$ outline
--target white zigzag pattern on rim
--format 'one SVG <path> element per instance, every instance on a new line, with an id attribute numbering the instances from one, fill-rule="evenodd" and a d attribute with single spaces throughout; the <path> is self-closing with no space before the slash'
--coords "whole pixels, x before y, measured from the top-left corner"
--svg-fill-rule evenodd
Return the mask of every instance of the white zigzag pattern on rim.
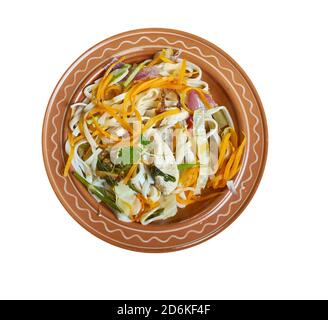
<path id="1" fill-rule="evenodd" d="M 58 176 L 64 180 L 64 190 L 66 194 L 74 198 L 76 207 L 80 210 L 87 212 L 90 222 L 103 225 L 105 230 L 109 233 L 119 232 L 125 240 L 130 240 L 133 238 L 137 238 L 143 243 L 148 243 L 154 240 L 162 243 L 166 243 L 172 239 L 183 240 L 191 233 L 200 234 L 209 226 L 214 226 L 218 224 L 220 218 L 228 216 L 230 213 L 233 205 L 239 203 L 242 197 L 242 192 L 246 183 L 252 179 L 253 175 L 252 167 L 255 165 L 259 158 L 255 148 L 260 140 L 260 136 L 256 129 L 260 120 L 253 111 L 253 103 L 245 96 L 246 90 L 244 86 L 236 81 L 233 71 L 230 69 L 221 65 L 217 57 L 213 55 L 206 55 L 197 47 L 193 46 L 189 47 L 181 40 L 170 42 L 163 37 L 158 37 L 153 40 L 146 36 L 143 36 L 134 42 L 129 40 L 122 41 L 116 48 L 105 48 L 103 51 L 101 56 L 95 57 L 88 59 L 85 67 L 76 71 L 73 78 L 73 82 L 64 88 L 64 96 L 56 105 L 57 112 L 52 119 L 52 124 L 55 130 L 51 136 L 51 141 L 54 143 L 55 147 L 51 155 L 56 164 L 56 168 L 55 170 Z M 253 145 L 253 151 L 256 157 L 249 167 L 249 176 L 246 180 L 242 181 L 238 199 L 230 203 L 226 213 L 218 214 L 215 222 L 209 222 L 204 224 L 200 230 L 190 230 L 182 236 L 171 235 L 165 239 L 161 239 L 157 236 L 153 236 L 148 239 L 144 239 L 139 235 L 135 234 L 128 236 L 120 229 L 116 229 L 110 230 L 104 221 L 93 219 L 90 210 L 80 207 L 77 197 L 67 190 L 67 180 L 60 174 L 59 169 L 60 163 L 58 159 L 54 156 L 57 149 L 58 149 L 58 145 L 54 138 L 58 131 L 54 122 L 60 113 L 59 106 L 67 97 L 67 89 L 75 85 L 77 75 L 86 71 L 91 61 L 102 59 L 107 51 L 115 51 L 122 47 L 122 45 L 127 43 L 134 45 L 140 42 L 142 40 L 146 40 L 153 44 L 160 40 L 161 40 L 171 46 L 180 43 L 185 49 L 190 50 L 195 49 L 204 58 L 213 58 L 216 62 L 219 68 L 223 70 L 228 71 L 231 75 L 233 83 L 242 89 L 242 97 L 250 104 L 250 112 L 256 120 L 256 121 L 253 127 L 253 131 L 257 137 L 257 139 Z"/>

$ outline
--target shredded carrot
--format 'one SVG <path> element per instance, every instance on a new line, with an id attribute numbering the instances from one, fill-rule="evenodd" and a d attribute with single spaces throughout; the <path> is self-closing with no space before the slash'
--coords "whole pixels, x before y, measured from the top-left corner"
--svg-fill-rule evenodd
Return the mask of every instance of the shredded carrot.
<path id="1" fill-rule="evenodd" d="M 84 135 L 79 135 L 79 136 L 73 139 L 73 143 L 74 145 L 78 142 L 82 140 L 84 137 Z"/>
<path id="2" fill-rule="evenodd" d="M 229 128 L 223 137 L 222 142 L 220 148 L 218 163 L 218 170 L 215 175 L 212 179 L 207 185 L 215 189 L 222 188 L 226 186 L 226 182 L 232 179 L 240 169 L 240 163 L 243 152 L 246 143 L 246 139 L 245 135 L 242 142 L 239 147 L 237 146 L 238 138 L 233 128 Z M 229 155 L 226 154 L 230 147 Z"/>
<path id="3" fill-rule="evenodd" d="M 162 85 L 167 84 L 171 84 L 174 79 L 173 77 L 164 77 L 162 78 L 157 78 L 149 80 L 146 81 L 139 84 L 134 85 L 125 97 L 123 102 L 123 106 L 122 108 L 125 115 L 130 115 L 135 111 L 134 109 L 134 105 L 132 102 L 135 98 L 137 94 L 141 93 L 141 92 L 151 88 L 156 88 Z M 131 104 L 131 109 L 132 110 L 128 111 L 128 107 L 129 101 Z"/>
<path id="4" fill-rule="evenodd" d="M 185 76 L 186 70 L 186 61 L 187 60 L 183 59 L 181 65 L 181 67 L 177 83 L 180 85 L 182 84 Z"/>
<path id="5" fill-rule="evenodd" d="M 194 190 L 196 187 L 199 174 L 199 167 L 194 167 L 196 168 L 191 168 L 190 167 L 189 172 L 185 172 L 184 177 L 187 176 L 187 182 L 184 182 L 183 186 L 186 187 L 192 187 Z M 193 202 L 193 200 L 194 196 L 195 196 L 193 191 L 189 191 L 187 195 L 187 200 Z M 185 171 L 187 171 L 186 169 Z"/>
<path id="6" fill-rule="evenodd" d="M 99 84 L 97 91 L 96 96 L 97 101 L 102 102 L 104 99 L 104 91 L 106 87 L 110 82 L 112 80 L 113 76 L 114 75 L 110 74 L 106 77 L 103 77 Z"/>
<path id="7" fill-rule="evenodd" d="M 135 103 L 135 95 L 132 100 L 131 98 L 131 111 L 129 112 L 127 112 L 125 108 L 123 111 L 123 117 L 127 122 L 127 116 L 130 114 L 135 113 L 135 115 L 138 121 L 139 121 L 140 129 L 142 125 L 142 119 L 141 115 L 137 109 Z M 124 106 L 124 103 L 123 104 Z"/>
<path id="8" fill-rule="evenodd" d="M 112 79 L 113 75 L 111 74 L 110 73 L 114 67 L 125 59 L 125 57 L 122 57 L 120 58 L 109 66 L 101 80 L 98 85 L 98 87 L 96 93 L 96 98 L 98 102 L 101 102 L 103 100 L 104 96 L 104 91 Z"/>
<path id="9" fill-rule="evenodd" d="M 145 206 L 149 207 L 147 211 L 148 211 L 157 207 L 160 205 L 159 201 L 157 201 L 155 202 L 150 199 L 149 199 L 145 197 L 141 194 L 139 194 L 143 199 Z"/>
<path id="10" fill-rule="evenodd" d="M 124 99 L 122 108 L 123 112 L 123 115 L 125 118 L 130 115 L 136 112 L 135 101 L 138 94 L 146 90 L 153 88 L 169 88 L 178 90 L 182 90 L 184 88 L 183 86 L 174 84 L 174 77 L 170 76 L 171 77 L 166 77 L 148 80 L 132 87 Z M 131 107 L 129 111 L 128 106 L 130 102 Z"/>
<path id="11" fill-rule="evenodd" d="M 146 214 L 150 211 L 158 207 L 159 207 L 160 204 L 159 201 L 155 202 L 152 202 L 152 201 L 145 198 L 140 194 L 139 194 L 136 196 L 140 199 L 138 196 L 139 195 L 143 198 L 144 204 L 144 210 L 140 211 L 136 218 L 135 219 L 136 222 L 140 222 L 140 219 Z"/>
<path id="12" fill-rule="evenodd" d="M 167 63 L 174 64 L 174 62 L 170 60 L 170 59 L 166 57 L 166 49 L 163 49 L 160 55 L 159 56 L 159 57 L 162 61 Z"/>
<path id="13" fill-rule="evenodd" d="M 91 118 L 93 116 L 98 113 L 101 114 L 104 112 L 104 111 L 105 110 L 100 107 L 95 107 L 89 111 L 87 115 L 87 118 Z"/>
<path id="14" fill-rule="evenodd" d="M 236 156 L 236 152 L 234 152 L 230 157 L 228 161 L 224 171 L 223 178 L 225 180 L 229 180 L 230 172 L 232 166 L 234 162 Z"/>
<path id="15" fill-rule="evenodd" d="M 176 194 L 176 201 L 181 204 L 185 205 L 189 205 L 189 204 L 193 203 L 193 200 L 186 199 L 180 198 L 182 197 L 178 194 Z"/>
<path id="16" fill-rule="evenodd" d="M 195 167 L 193 168 L 189 168 L 183 171 L 180 177 L 179 182 L 183 187 L 189 187 L 194 185 L 197 183 L 197 179 L 199 174 L 199 167 Z"/>
<path id="17" fill-rule="evenodd" d="M 128 173 L 125 177 L 123 181 L 124 184 L 127 184 L 130 179 L 136 170 L 138 166 L 138 163 L 134 164 L 133 164 L 130 169 Z"/>
<path id="18" fill-rule="evenodd" d="M 225 157 L 226 153 L 229 143 L 229 141 L 231 134 L 229 131 L 223 138 L 220 147 L 218 163 L 218 168 L 221 168 L 221 166 Z"/>
<path id="19" fill-rule="evenodd" d="M 103 149 L 105 149 L 109 147 L 110 145 L 111 144 L 106 144 L 98 142 L 98 146 Z"/>
<path id="20" fill-rule="evenodd" d="M 92 136 L 95 137 L 97 137 L 99 135 L 99 131 L 97 130 L 96 130 L 92 132 Z"/>
<path id="21" fill-rule="evenodd" d="M 152 60 L 147 66 L 147 67 L 151 67 L 156 64 L 160 62 L 161 60 L 159 56 L 158 56 Z"/>
<path id="22" fill-rule="evenodd" d="M 106 112 L 107 112 L 121 124 L 121 126 L 131 133 L 134 131 L 132 129 L 128 122 L 117 114 L 117 110 L 114 109 L 110 107 L 103 104 L 102 103 L 102 108 L 104 108 Z"/>
<path id="23" fill-rule="evenodd" d="M 229 128 L 229 130 L 231 133 L 231 135 L 230 140 L 234 149 L 238 148 L 238 137 L 236 132 L 233 128 Z"/>
<path id="24" fill-rule="evenodd" d="M 141 208 L 140 213 L 142 214 L 144 212 L 145 208 L 145 203 L 144 198 L 141 194 L 137 193 L 136 195 L 139 200 L 141 204 Z"/>
<path id="25" fill-rule="evenodd" d="M 194 196 L 194 192 L 190 191 L 189 190 L 187 197 L 188 200 L 192 200 L 193 196 Z"/>
<path id="26" fill-rule="evenodd" d="M 160 58 L 163 62 L 173 64 L 175 63 L 163 55 L 161 55 Z"/>
<path id="27" fill-rule="evenodd" d="M 93 123 L 97 129 L 103 136 L 113 139 L 114 141 L 118 141 L 121 139 L 115 135 L 112 134 L 106 131 L 106 129 L 102 128 L 99 124 L 97 120 L 93 117 L 92 118 Z"/>
<path id="28" fill-rule="evenodd" d="M 152 60 L 147 66 L 148 67 L 150 67 L 160 62 L 161 61 L 168 63 L 169 63 L 173 64 L 174 62 L 167 58 L 166 55 L 166 49 L 163 49 L 161 53 Z"/>
<path id="29" fill-rule="evenodd" d="M 194 170 L 194 181 L 192 186 L 194 187 L 192 188 L 196 188 L 198 178 L 200 173 L 200 169 L 199 167 L 195 167 Z"/>
<path id="30" fill-rule="evenodd" d="M 142 119 L 140 114 L 137 109 L 136 110 L 135 103 L 136 95 L 141 92 L 150 88 L 152 84 L 157 83 L 155 84 L 159 84 L 167 82 L 168 80 L 167 78 L 163 80 L 162 78 L 160 79 L 153 79 L 134 85 L 126 95 L 123 101 L 122 110 L 122 118 L 126 123 L 127 121 L 127 117 L 133 114 L 134 112 L 137 118 L 140 123 L 142 122 Z M 129 103 L 131 106 L 130 110 L 128 110 Z M 128 131 L 130 131 L 130 133 L 132 133 L 132 129 Z"/>
<path id="31" fill-rule="evenodd" d="M 220 169 L 218 171 L 213 179 L 211 184 L 214 189 L 220 188 L 222 184 L 225 186 L 225 180 L 223 180 L 223 176 L 226 164 L 227 164 L 227 159 L 224 159 Z"/>
<path id="32" fill-rule="evenodd" d="M 137 109 L 135 109 L 135 113 L 137 120 L 141 123 L 142 123 L 142 119 L 141 115 Z"/>
<path id="33" fill-rule="evenodd" d="M 160 205 L 159 201 L 154 202 L 150 200 L 147 200 L 147 205 L 149 206 L 149 210 L 151 210 L 159 206 Z"/>
<path id="34" fill-rule="evenodd" d="M 234 177 L 237 172 L 239 171 L 240 167 L 239 165 L 243 152 L 246 142 L 246 138 L 244 135 L 244 138 L 241 144 L 238 148 L 236 154 L 233 165 L 230 172 L 229 179 L 229 180 Z"/>
<path id="35" fill-rule="evenodd" d="M 213 189 L 215 189 L 224 188 L 226 185 L 226 180 L 224 180 L 222 174 L 221 174 L 215 178 L 217 179 L 213 181 L 213 187 L 212 185 Z"/>
<path id="36" fill-rule="evenodd" d="M 146 124 L 144 126 L 142 130 L 142 132 L 144 132 L 155 124 L 159 121 L 169 116 L 177 114 L 181 112 L 180 109 L 177 108 L 169 110 L 157 115 L 154 117 L 148 120 Z"/>

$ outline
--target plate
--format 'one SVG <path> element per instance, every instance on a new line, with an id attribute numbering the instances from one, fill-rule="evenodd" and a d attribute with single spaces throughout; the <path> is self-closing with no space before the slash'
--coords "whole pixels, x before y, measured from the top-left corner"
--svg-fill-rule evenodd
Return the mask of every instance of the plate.
<path id="1" fill-rule="evenodd" d="M 59 81 L 51 96 L 45 113 L 42 136 L 43 156 L 46 170 L 53 189 L 62 204 L 73 218 L 87 230 L 104 241 L 126 249 L 145 252 L 169 252 L 194 246 L 216 235 L 228 226 L 242 213 L 254 194 L 262 176 L 266 160 L 268 143 L 266 119 L 260 99 L 250 79 L 235 61 L 217 46 L 197 36 L 181 31 L 169 29 L 157 29 L 152 28 L 128 31 L 111 37 L 95 45 L 80 56 L 67 70 Z M 62 175 L 67 156 L 64 151 L 64 142 L 67 138 L 67 126 L 69 118 L 69 105 L 82 99 L 83 88 L 102 75 L 104 65 L 114 56 L 126 56 L 127 61 L 139 61 L 149 57 L 164 46 L 182 50 L 181 56 L 202 67 L 204 80 L 208 82 L 214 99 L 221 105 L 225 105 L 229 109 L 239 133 L 243 132 L 247 138 L 241 170 L 234 179 L 237 193 L 233 194 L 228 190 L 218 197 L 203 202 L 199 202 L 179 211 L 175 217 L 158 223 L 145 226 L 135 223 L 120 222 L 106 206 L 97 203 L 82 185 L 70 174 L 65 179 Z"/>

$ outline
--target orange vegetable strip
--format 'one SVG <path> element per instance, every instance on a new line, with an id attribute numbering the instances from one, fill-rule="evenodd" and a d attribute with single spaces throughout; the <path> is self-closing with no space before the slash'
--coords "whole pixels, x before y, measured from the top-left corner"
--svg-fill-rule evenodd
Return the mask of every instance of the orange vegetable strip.
<path id="1" fill-rule="evenodd" d="M 137 162 L 136 164 L 133 164 L 130 169 L 128 173 L 125 177 L 123 181 L 123 183 L 127 184 L 130 179 L 136 170 L 138 166 Z"/>
<path id="2" fill-rule="evenodd" d="M 186 61 L 187 60 L 183 59 L 181 65 L 181 67 L 177 83 L 180 85 L 182 84 L 185 76 L 186 70 Z"/>
<path id="3" fill-rule="evenodd" d="M 142 130 L 142 132 L 144 132 L 152 126 L 157 122 L 165 118 L 166 117 L 176 114 L 180 113 L 180 109 L 176 108 L 174 109 L 169 110 L 157 115 L 154 117 L 148 120 L 146 124 L 144 126 Z"/>
<path id="4" fill-rule="evenodd" d="M 235 159 L 230 173 L 229 180 L 234 177 L 237 172 L 239 171 L 240 167 L 239 165 L 243 152 L 246 142 L 246 138 L 244 135 L 244 138 L 240 146 L 238 147 Z"/>
<path id="5" fill-rule="evenodd" d="M 224 171 L 223 178 L 224 180 L 228 180 L 229 176 L 230 170 L 232 166 L 236 156 L 236 152 L 234 152 L 230 157 L 228 161 Z"/>
<path id="6" fill-rule="evenodd" d="M 224 136 L 221 143 L 219 155 L 218 164 L 218 168 L 220 168 L 222 164 L 225 157 L 226 151 L 228 147 L 229 143 L 229 139 L 230 139 L 231 134 L 230 132 L 225 135 Z"/>

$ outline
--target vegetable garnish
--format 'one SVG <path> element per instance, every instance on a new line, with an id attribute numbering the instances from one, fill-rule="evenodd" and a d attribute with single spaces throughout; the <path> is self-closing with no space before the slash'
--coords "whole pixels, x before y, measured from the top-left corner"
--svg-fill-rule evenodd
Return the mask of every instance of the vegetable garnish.
<path id="1" fill-rule="evenodd" d="M 191 168 L 197 167 L 200 165 L 197 163 L 182 163 L 184 164 L 179 164 L 177 165 L 178 169 L 182 171 L 183 170 Z"/>
<path id="2" fill-rule="evenodd" d="M 128 87 L 128 86 L 131 82 L 141 70 L 141 69 L 145 66 L 146 62 L 143 62 L 139 64 L 132 72 L 127 79 L 123 84 L 124 87 Z"/>
<path id="3" fill-rule="evenodd" d="M 177 82 L 181 85 L 183 82 L 185 77 L 186 67 L 186 61 L 187 60 L 183 59 L 181 65 L 181 67 L 178 80 Z"/>
<path id="4" fill-rule="evenodd" d="M 159 169 L 157 167 L 153 166 L 151 170 L 152 176 L 154 177 L 158 176 L 162 176 L 163 177 L 165 182 L 172 181 L 170 182 L 175 182 L 176 180 L 177 179 L 173 176 L 169 174 L 167 174 L 163 172 Z"/>
<path id="5" fill-rule="evenodd" d="M 105 194 L 105 192 L 98 187 L 95 186 L 90 183 L 76 172 L 73 172 L 73 174 L 82 184 L 86 186 L 91 193 L 97 197 L 108 206 L 112 209 L 119 211 L 121 210 L 109 196 Z"/>
<path id="6" fill-rule="evenodd" d="M 142 145 L 146 145 L 145 146 L 150 144 L 152 142 L 149 140 L 145 139 L 143 135 L 139 136 L 141 137 L 141 141 L 140 141 Z"/>
<path id="7" fill-rule="evenodd" d="M 146 124 L 144 126 L 142 132 L 144 132 L 148 129 L 152 127 L 154 125 L 159 121 L 162 120 L 167 117 L 173 115 L 177 114 L 181 112 L 178 108 L 176 108 L 164 112 L 148 120 Z"/>
<path id="8" fill-rule="evenodd" d="M 133 164 L 125 178 L 123 179 L 123 183 L 126 184 L 127 184 L 133 174 L 136 170 L 138 166 L 138 164 Z"/>
<path id="9" fill-rule="evenodd" d="M 71 106 L 71 116 L 65 148 L 68 158 L 62 175 L 66 177 L 72 171 L 76 179 L 85 186 L 94 197 L 105 204 L 123 221 L 132 221 L 146 225 L 154 221 L 167 219 L 177 214 L 179 209 L 200 201 L 209 200 L 220 196 L 226 189 L 236 195 L 239 191 L 233 180 L 241 169 L 244 151 L 247 142 L 246 137 L 235 129 L 233 121 L 227 108 L 219 105 L 214 100 L 207 83 L 202 80 L 202 71 L 199 67 L 183 58 L 179 58 L 179 54 L 171 48 L 164 48 L 150 59 L 131 64 L 125 62 L 125 58 L 114 58 L 104 67 L 104 75 L 84 89 L 85 99 Z"/>

